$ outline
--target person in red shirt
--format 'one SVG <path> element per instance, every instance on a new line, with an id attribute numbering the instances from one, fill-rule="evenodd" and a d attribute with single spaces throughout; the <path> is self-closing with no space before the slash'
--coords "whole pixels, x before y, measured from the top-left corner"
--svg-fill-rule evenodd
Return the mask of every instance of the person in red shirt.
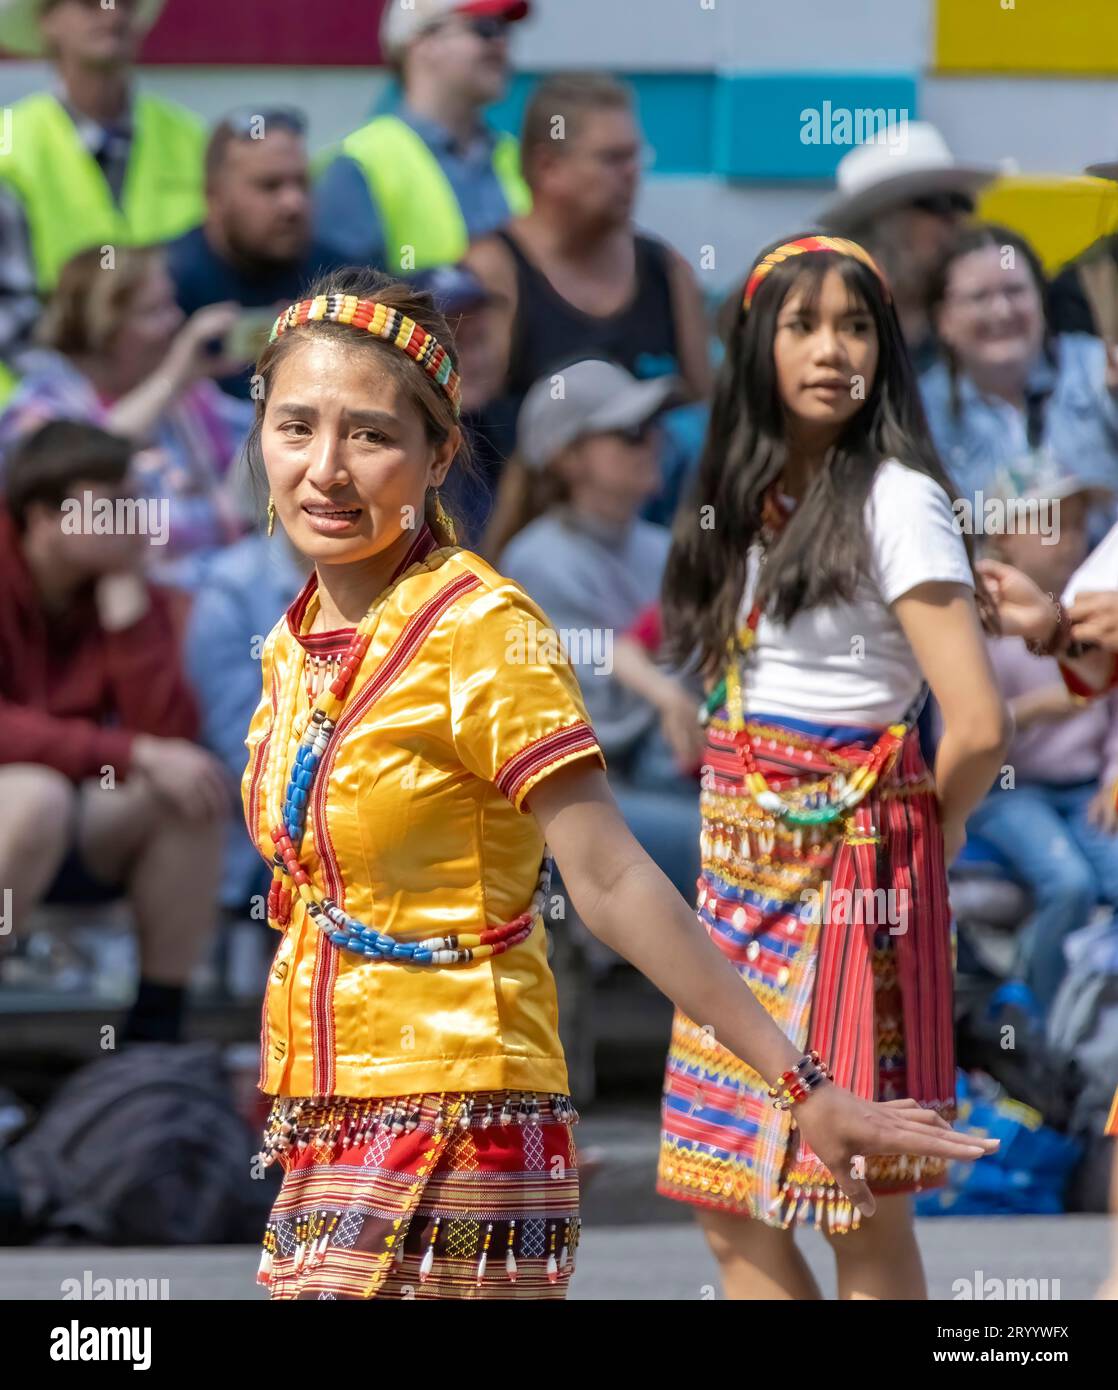
<path id="1" fill-rule="evenodd" d="M 27 930 L 32 911 L 39 902 L 85 903 L 128 897 L 139 933 L 140 985 L 125 1026 L 124 1040 L 179 1040 L 186 985 L 214 930 L 222 838 L 231 793 L 219 761 L 193 743 L 199 715 L 183 671 L 170 595 L 143 579 L 144 552 L 167 534 L 156 502 L 128 497 L 132 445 L 88 424 L 57 420 L 41 428 L 9 458 L 6 473 L 6 506 L 0 509 L 0 801 L 8 809 L 0 824 L 0 898 L 0 943 Z"/>

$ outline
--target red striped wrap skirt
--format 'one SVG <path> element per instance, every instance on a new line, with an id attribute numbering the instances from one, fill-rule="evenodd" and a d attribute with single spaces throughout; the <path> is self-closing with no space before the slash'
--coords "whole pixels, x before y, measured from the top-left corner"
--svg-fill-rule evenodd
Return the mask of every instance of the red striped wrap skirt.
<path id="1" fill-rule="evenodd" d="M 715 718 L 709 728 L 702 798 L 703 836 L 697 912 L 710 936 L 800 1051 L 817 1048 L 840 1084 L 866 1099 L 914 1098 L 951 1120 L 955 1114 L 953 1027 L 953 941 L 937 797 L 914 731 L 879 784 L 845 821 L 799 830 L 776 821 L 744 792 L 738 745 L 725 719 Z M 810 1220 L 835 1232 L 857 1227 L 859 1215 L 793 1125 L 794 1112 L 773 1109 L 766 1080 L 718 1044 L 711 1028 L 676 1011 L 665 1077 L 657 1190 L 664 1196 L 782 1226 Z M 809 804 L 828 778 L 864 764 L 880 730 L 830 730 L 757 716 L 746 721 L 754 759 L 773 789 Z M 873 1192 L 883 1196 L 942 1185 L 947 1174 L 942 1161 L 897 1155 L 867 1158 L 865 1176 Z"/>
<path id="2" fill-rule="evenodd" d="M 580 1233 L 578 1175 L 572 1128 L 578 1117 L 567 1097 L 500 1091 L 377 1099 L 276 1099 L 266 1131 L 262 1162 L 279 1161 L 285 1174 L 264 1235 L 258 1279 L 275 1299 L 442 1298 L 565 1299 Z"/>

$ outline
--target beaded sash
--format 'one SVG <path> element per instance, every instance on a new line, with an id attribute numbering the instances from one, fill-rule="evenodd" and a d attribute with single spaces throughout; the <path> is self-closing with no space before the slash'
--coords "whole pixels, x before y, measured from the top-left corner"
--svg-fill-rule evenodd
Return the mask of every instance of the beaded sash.
<path id="1" fill-rule="evenodd" d="M 295 893 L 303 902 L 307 916 L 336 948 L 372 959 L 433 968 L 461 964 L 497 956 L 526 940 L 542 917 L 550 888 L 553 860 L 545 847 L 536 886 L 527 910 L 505 923 L 488 925 L 475 933 L 456 932 L 432 937 L 404 938 L 380 932 L 350 915 L 336 900 L 319 892 L 302 863 L 301 850 L 316 782 L 337 729 L 356 674 L 365 657 L 386 604 L 397 587 L 413 575 L 440 566 L 452 546 L 418 561 L 399 574 L 372 604 L 337 659 L 337 670 L 330 679 L 312 666 L 311 705 L 301 717 L 295 713 L 305 676 L 306 653 L 302 649 L 286 683 L 277 713 L 267 801 L 273 846 L 273 880 L 267 898 L 268 921 L 281 930 L 289 923 Z M 288 773 L 283 754 L 296 734 L 299 742 Z"/>

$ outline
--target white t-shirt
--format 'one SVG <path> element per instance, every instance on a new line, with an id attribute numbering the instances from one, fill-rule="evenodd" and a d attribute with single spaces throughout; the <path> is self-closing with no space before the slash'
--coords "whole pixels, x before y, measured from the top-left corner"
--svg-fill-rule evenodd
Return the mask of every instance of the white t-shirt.
<path id="1" fill-rule="evenodd" d="M 879 467 L 867 499 L 865 512 L 870 558 L 870 578 L 862 580 L 855 601 L 801 611 L 787 627 L 762 618 L 745 664 L 744 693 L 746 710 L 835 725 L 883 725 L 902 717 L 920 689 L 923 678 L 904 632 L 888 605 L 915 587 L 932 580 L 974 586 L 963 538 L 956 529 L 949 499 L 937 482 L 890 459 Z M 743 623 L 751 608 L 759 561 L 758 546 L 750 554 L 746 593 L 740 614 Z"/>
<path id="2" fill-rule="evenodd" d="M 1114 525 L 1071 578 L 1061 599 L 1065 605 L 1070 605 L 1079 592 L 1112 591 L 1118 588 L 1118 525 Z"/>

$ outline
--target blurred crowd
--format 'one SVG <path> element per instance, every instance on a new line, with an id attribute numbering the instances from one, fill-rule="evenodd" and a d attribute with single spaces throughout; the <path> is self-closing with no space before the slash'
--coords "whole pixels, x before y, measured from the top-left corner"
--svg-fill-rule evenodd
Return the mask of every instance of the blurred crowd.
<path id="1" fill-rule="evenodd" d="M 625 818 L 682 893 L 691 897 L 699 868 L 699 685 L 659 663 L 657 601 L 674 518 L 698 458 L 719 350 L 719 306 L 706 301 L 687 259 L 634 221 L 644 146 L 630 90 L 600 72 L 550 76 L 530 95 L 519 139 L 489 127 L 483 111 L 504 93 L 522 2 L 431 0 L 387 8 L 381 43 L 398 79 L 395 102 L 328 152 L 309 151 L 305 117 L 294 107 L 261 105 L 227 113 L 208 134 L 192 113 L 135 89 L 131 68 L 150 8 L 129 0 L 44 0 L 30 42 L 50 57 L 53 85 L 16 105 L 10 149 L 0 157 L 0 788 L 11 813 L 0 824 L 0 884 L 10 889 L 17 924 L 47 903 L 75 909 L 124 900 L 135 924 L 141 977 L 127 1027 L 132 1039 L 178 1039 L 189 980 L 230 920 L 259 920 L 266 873 L 245 833 L 238 803 L 246 727 L 259 697 L 261 643 L 306 578 L 306 564 L 279 533 L 269 539 L 240 455 L 258 403 L 251 364 L 275 317 L 318 272 L 354 262 L 412 280 L 431 294 L 454 327 L 473 462 L 445 490 L 463 541 L 525 587 L 567 641 Z M 975 220 L 975 197 L 998 171 L 959 163 L 934 127 L 910 122 L 904 150 L 865 144 L 845 156 L 816 225 L 864 243 L 888 273 L 934 435 L 980 547 L 1058 593 L 1114 520 L 1118 469 L 1118 236 L 1094 244 L 1050 282 L 1025 237 Z M 1002 972 L 1031 1016 L 1043 1019 L 1065 973 L 1064 941 L 1118 901 L 1118 703 L 1075 704 L 1052 661 L 991 638 L 995 666 L 1018 723 L 1011 770 L 978 811 L 958 873 L 1014 885 L 1021 895 Z M 1018 499 L 1057 504 L 1057 525 L 1009 533 L 982 522 Z M 132 498 L 166 528 L 97 526 L 95 516 Z M 67 525 L 78 498 L 87 524 Z M 0 947 L 19 952 L 18 929 Z"/>

